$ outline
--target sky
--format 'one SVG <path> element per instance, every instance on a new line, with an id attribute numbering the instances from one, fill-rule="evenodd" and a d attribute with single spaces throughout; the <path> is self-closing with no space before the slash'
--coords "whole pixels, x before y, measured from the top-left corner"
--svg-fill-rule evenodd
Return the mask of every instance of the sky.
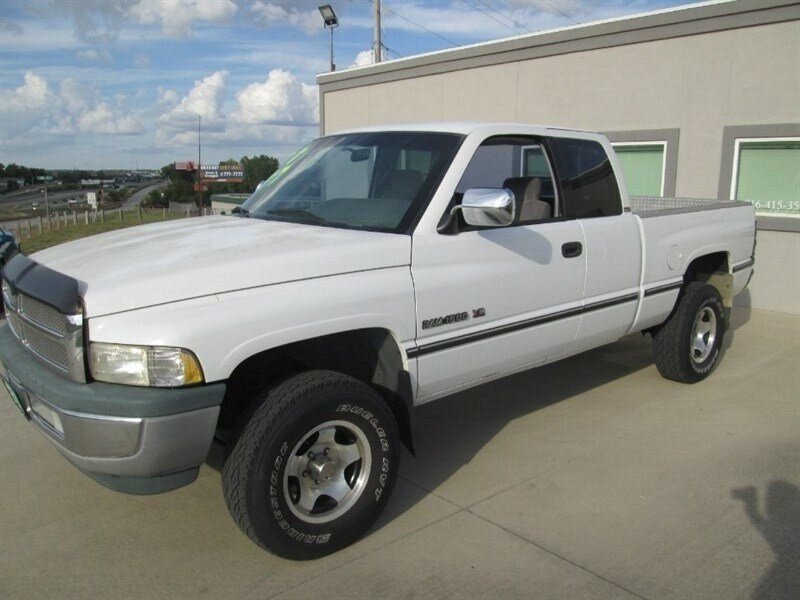
<path id="1" fill-rule="evenodd" d="M 264 153 L 283 159 L 319 134 L 317 74 L 329 70 L 329 36 L 317 7 L 326 0 L 0 0 L 0 162 L 55 169 L 157 168 L 175 161 L 196 160 L 198 115 L 202 122 L 203 164 Z M 394 0 L 383 2 L 384 61 L 427 52 L 686 4 L 681 0 Z M 337 70 L 372 62 L 373 0 L 330 1 L 341 23 L 334 33 Z"/>

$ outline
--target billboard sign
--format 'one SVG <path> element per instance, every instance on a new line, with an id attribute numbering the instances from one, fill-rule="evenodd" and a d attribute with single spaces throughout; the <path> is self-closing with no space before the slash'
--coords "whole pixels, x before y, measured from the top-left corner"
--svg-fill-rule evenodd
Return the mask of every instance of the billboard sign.
<path id="1" fill-rule="evenodd" d="M 237 164 L 228 164 L 224 165 L 201 165 L 201 180 L 204 182 L 226 182 L 230 183 L 239 182 L 243 182 L 244 178 L 244 174 L 242 166 Z"/>

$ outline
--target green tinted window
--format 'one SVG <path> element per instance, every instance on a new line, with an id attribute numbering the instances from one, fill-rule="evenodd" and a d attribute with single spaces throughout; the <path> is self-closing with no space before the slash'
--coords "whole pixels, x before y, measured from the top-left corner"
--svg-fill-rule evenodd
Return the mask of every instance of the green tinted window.
<path id="1" fill-rule="evenodd" d="M 615 146 L 614 149 L 621 164 L 629 195 L 634 196 L 662 196 L 664 153 L 666 147 L 662 144 L 638 144 L 636 145 Z"/>
<path id="2" fill-rule="evenodd" d="M 800 140 L 774 142 L 741 142 L 739 149 L 739 159 L 735 198 L 752 202 L 759 213 L 800 215 Z"/>
<path id="3" fill-rule="evenodd" d="M 524 153 L 523 173 L 522 174 L 523 177 L 537 177 L 547 179 L 551 178 L 549 167 L 544 154 L 540 146 L 531 146 L 523 149 Z"/>

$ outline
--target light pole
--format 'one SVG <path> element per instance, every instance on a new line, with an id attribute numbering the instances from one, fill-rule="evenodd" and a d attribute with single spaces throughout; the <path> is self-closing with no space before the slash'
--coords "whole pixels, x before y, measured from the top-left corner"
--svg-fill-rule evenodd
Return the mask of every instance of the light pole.
<path id="1" fill-rule="evenodd" d="M 339 25 L 338 19 L 335 14 L 331 5 L 318 6 L 318 8 L 324 20 L 324 25 L 326 28 L 330 28 L 330 71 L 335 71 L 333 37 L 333 29 Z"/>

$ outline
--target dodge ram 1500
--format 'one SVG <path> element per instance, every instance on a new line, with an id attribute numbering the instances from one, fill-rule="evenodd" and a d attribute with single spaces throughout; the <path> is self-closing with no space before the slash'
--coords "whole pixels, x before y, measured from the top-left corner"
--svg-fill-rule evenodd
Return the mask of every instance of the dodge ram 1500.
<path id="1" fill-rule="evenodd" d="M 709 376 L 718 362 L 734 296 L 746 286 L 754 270 L 755 210 L 748 203 L 667 199 L 629 200 L 618 160 L 605 136 L 592 133 L 517 124 L 431 124 L 358 130 L 319 138 L 291 158 L 232 216 L 192 218 L 106 233 L 10 260 L 3 270 L 2 293 L 8 322 L 0 328 L 0 374 L 18 408 L 74 466 L 105 486 L 128 493 L 159 493 L 192 483 L 215 438 L 226 448 L 221 481 L 229 511 L 243 532 L 261 546 L 289 558 L 312 558 L 338 550 L 364 534 L 385 506 L 397 478 L 401 443 L 413 451 L 413 407 L 473 386 L 607 344 L 635 331 L 651 334 L 657 370 L 668 379 L 691 384 Z"/>

